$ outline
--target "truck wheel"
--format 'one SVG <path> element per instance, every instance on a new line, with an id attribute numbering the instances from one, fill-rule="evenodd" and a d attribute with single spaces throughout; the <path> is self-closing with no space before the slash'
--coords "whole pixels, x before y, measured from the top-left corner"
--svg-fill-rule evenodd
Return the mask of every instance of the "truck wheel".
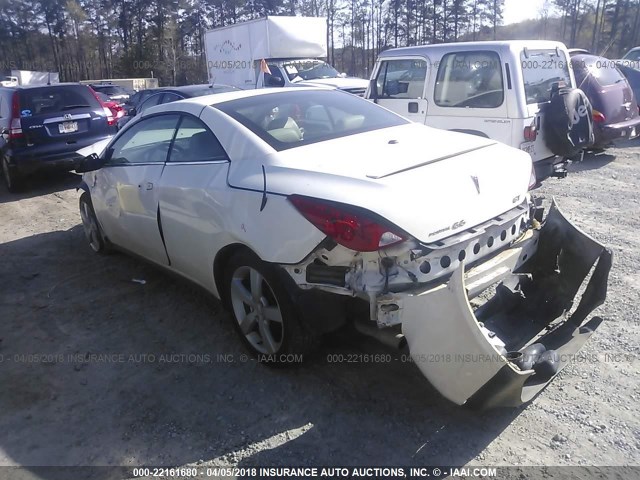
<path id="1" fill-rule="evenodd" d="M 9 192 L 16 193 L 20 191 L 23 187 L 23 180 L 13 167 L 9 166 L 8 159 L 6 156 L 2 158 L 2 172 L 5 184 Z"/>
<path id="2" fill-rule="evenodd" d="M 234 321 L 234 326 L 242 338 L 245 345 L 253 355 L 257 355 L 259 362 L 275 365 L 282 365 L 302 362 L 302 354 L 310 352 L 317 343 L 317 337 L 303 328 L 298 319 L 295 306 L 289 294 L 279 279 L 274 267 L 262 261 L 254 255 L 247 252 L 240 252 L 232 257 L 227 264 L 224 279 L 226 303 L 230 308 Z"/>
<path id="3" fill-rule="evenodd" d="M 103 236 L 94 211 L 89 193 L 85 192 L 81 196 L 79 202 L 80 213 L 84 232 L 90 247 L 95 253 L 106 253 L 107 249 Z"/>

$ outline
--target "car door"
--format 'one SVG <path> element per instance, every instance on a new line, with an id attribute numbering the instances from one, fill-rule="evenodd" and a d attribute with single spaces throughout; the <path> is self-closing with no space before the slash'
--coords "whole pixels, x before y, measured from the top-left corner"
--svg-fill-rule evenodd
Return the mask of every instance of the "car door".
<path id="1" fill-rule="evenodd" d="M 424 123 L 427 113 L 428 103 L 425 97 L 425 83 L 427 76 L 427 60 L 421 57 L 386 58 L 380 62 L 375 79 L 375 91 L 372 96 L 378 104 L 395 112 L 414 122 Z"/>
<path id="2" fill-rule="evenodd" d="M 227 204 L 228 189 L 227 178 L 229 159 L 216 137 L 202 120 L 184 112 L 160 182 L 160 217 L 163 234 L 171 267 L 187 277 L 209 289 L 213 288 L 212 281 L 212 268 L 216 242 L 223 230 L 221 206 Z"/>
<path id="3" fill-rule="evenodd" d="M 110 241 L 159 264 L 169 264 L 160 231 L 159 223 L 158 186 L 169 150 L 174 137 L 180 116 L 176 114 L 158 114 L 140 120 L 117 137 L 106 151 L 106 163 L 95 175 L 92 190 L 92 198 L 97 215 L 103 229 Z"/>

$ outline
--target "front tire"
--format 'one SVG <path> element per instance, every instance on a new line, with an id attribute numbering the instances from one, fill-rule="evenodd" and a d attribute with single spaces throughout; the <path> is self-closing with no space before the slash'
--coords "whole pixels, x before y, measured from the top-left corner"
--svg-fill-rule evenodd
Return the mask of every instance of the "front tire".
<path id="1" fill-rule="evenodd" d="M 249 351 L 264 363 L 279 365 L 286 363 L 299 363 L 303 355 L 311 351 L 317 344 L 317 337 L 300 324 L 294 303 L 286 289 L 280 280 L 274 267 L 247 252 L 241 252 L 231 258 L 225 271 L 225 287 L 226 303 L 230 308 L 235 327 Z"/>
<path id="2" fill-rule="evenodd" d="M 107 250 L 103 235 L 99 225 L 94 211 L 89 193 L 85 192 L 81 195 L 79 202 L 80 213 L 85 236 L 91 249 L 96 253 L 104 254 Z"/>

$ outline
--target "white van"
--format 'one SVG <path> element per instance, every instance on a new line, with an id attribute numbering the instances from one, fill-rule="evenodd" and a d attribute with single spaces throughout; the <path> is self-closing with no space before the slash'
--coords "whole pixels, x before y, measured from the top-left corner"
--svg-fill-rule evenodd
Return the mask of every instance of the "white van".
<path id="1" fill-rule="evenodd" d="M 570 63 L 570 57 L 564 43 L 550 41 L 493 41 L 489 42 L 467 42 L 398 48 L 386 50 L 379 55 L 365 97 L 411 120 L 443 129 L 473 134 L 493 139 L 528 152 L 533 159 L 538 179 L 566 175 L 564 155 L 567 150 L 549 138 L 559 136 L 561 144 L 571 136 L 571 129 L 579 117 L 591 124 L 590 104 L 582 94 L 585 105 L 567 113 L 577 112 L 574 119 L 560 118 L 561 127 L 545 123 L 552 94 L 561 89 L 566 92 L 576 86 Z M 588 145 L 589 139 L 581 138 L 564 146 Z M 566 133 L 561 120 L 566 120 Z"/>

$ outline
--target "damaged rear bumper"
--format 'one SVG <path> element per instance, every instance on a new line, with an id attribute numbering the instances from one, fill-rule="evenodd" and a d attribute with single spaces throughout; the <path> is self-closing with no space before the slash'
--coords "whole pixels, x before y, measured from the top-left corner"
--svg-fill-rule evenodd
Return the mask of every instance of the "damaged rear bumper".
<path id="1" fill-rule="evenodd" d="M 434 287 L 404 291 L 380 300 L 382 305 L 391 303 L 398 308 L 396 312 L 414 362 L 424 375 L 443 396 L 458 404 L 471 404 L 478 407 L 517 406 L 530 400 L 546 386 L 579 350 L 602 321 L 598 316 L 586 321 L 590 313 L 605 300 L 612 255 L 610 251 L 574 226 L 563 215 L 554 202 L 541 228 L 529 231 L 521 241 L 482 264 L 466 271 L 462 263 L 454 272 L 448 282 Z M 555 350 L 557 362 L 555 374 L 543 376 L 532 369 L 521 369 L 507 359 L 506 353 L 519 351 L 534 343 L 542 343 L 547 350 Z M 474 308 L 469 299 L 476 305 L 488 286 L 496 284 L 495 294 Z M 575 297 L 591 273 L 577 308 L 573 309 Z"/>

